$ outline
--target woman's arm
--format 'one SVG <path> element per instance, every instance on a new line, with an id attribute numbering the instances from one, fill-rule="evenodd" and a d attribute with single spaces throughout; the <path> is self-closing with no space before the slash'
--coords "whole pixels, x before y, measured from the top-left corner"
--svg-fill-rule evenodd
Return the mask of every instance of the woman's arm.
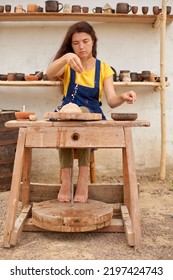
<path id="1" fill-rule="evenodd" d="M 118 107 L 119 106 L 125 102 L 127 102 L 129 104 L 133 104 L 136 100 L 136 95 L 134 91 L 125 92 L 119 96 L 116 94 L 113 83 L 113 78 L 112 76 L 108 78 L 104 81 L 104 91 L 108 105 L 112 108 Z"/>
<path id="2" fill-rule="evenodd" d="M 63 75 L 66 63 L 67 64 L 74 70 L 80 73 L 84 70 L 83 69 L 80 59 L 76 54 L 72 53 L 68 53 L 64 55 L 61 58 L 57 59 L 51 63 L 47 70 L 46 74 L 50 80 L 58 80 L 56 79 Z"/>

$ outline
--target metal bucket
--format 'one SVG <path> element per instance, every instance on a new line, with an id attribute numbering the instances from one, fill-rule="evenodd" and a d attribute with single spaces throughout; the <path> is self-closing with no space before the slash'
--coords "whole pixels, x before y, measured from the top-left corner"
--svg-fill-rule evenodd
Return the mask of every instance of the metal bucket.
<path id="1" fill-rule="evenodd" d="M 4 110 L 0 111 L 0 191 L 9 191 L 11 186 L 12 173 L 13 171 L 14 160 L 19 129 L 13 128 L 9 128 L 5 127 L 5 122 L 16 119 L 15 118 L 15 111 L 11 110 Z"/>

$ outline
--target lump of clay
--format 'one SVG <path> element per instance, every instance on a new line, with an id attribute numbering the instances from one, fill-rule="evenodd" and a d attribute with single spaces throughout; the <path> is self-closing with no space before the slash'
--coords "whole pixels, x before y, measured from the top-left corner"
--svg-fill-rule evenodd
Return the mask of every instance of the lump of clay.
<path id="1" fill-rule="evenodd" d="M 82 113 L 82 111 L 79 106 L 75 104 L 70 102 L 70 103 L 67 104 L 62 107 L 59 112 L 68 113 Z"/>

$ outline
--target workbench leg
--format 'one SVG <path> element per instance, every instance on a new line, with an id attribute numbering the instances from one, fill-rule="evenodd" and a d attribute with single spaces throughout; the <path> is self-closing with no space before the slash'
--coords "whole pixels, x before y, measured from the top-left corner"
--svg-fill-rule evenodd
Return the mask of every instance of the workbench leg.
<path id="1" fill-rule="evenodd" d="M 11 243 L 10 242 L 12 230 L 13 230 L 15 221 L 17 208 L 19 199 L 20 188 L 22 173 L 24 156 L 25 146 L 26 132 L 26 128 L 20 128 L 18 138 L 18 142 L 17 142 L 15 158 L 14 163 L 12 181 L 11 186 L 11 190 L 9 196 L 8 208 L 7 213 L 7 221 L 6 228 L 4 236 L 4 247 L 9 248 Z"/>
<path id="2" fill-rule="evenodd" d="M 27 205 L 29 204 L 30 188 L 30 176 L 31 170 L 32 152 L 32 148 L 25 148 L 24 163 L 23 169 L 22 184 L 22 208 Z"/>
<path id="3" fill-rule="evenodd" d="M 133 230 L 135 234 L 135 245 L 139 244 L 141 239 L 140 217 L 139 206 L 139 200 L 137 182 L 135 165 L 135 161 L 133 145 L 132 138 L 131 127 L 124 127 L 124 131 L 126 148 L 125 148 L 123 152 L 124 156 L 124 161 L 123 165 L 125 165 L 125 171 L 124 169 L 125 175 L 125 183 L 124 194 L 125 202 L 129 203 L 129 207 L 130 217 L 131 217 Z M 129 197 L 129 201 L 128 199 L 127 197 Z"/>

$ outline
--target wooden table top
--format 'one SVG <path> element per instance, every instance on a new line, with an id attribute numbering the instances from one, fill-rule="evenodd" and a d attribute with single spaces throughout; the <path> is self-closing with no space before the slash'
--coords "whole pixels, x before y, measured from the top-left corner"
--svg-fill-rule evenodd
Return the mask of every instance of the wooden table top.
<path id="1" fill-rule="evenodd" d="M 54 121 L 40 120 L 36 121 L 24 120 L 12 120 L 5 123 L 6 128 L 7 127 L 55 127 L 120 127 L 118 126 L 125 127 L 148 127 L 150 126 L 150 122 L 145 120 L 125 121 L 104 120 L 96 121 L 61 121 Z"/>

